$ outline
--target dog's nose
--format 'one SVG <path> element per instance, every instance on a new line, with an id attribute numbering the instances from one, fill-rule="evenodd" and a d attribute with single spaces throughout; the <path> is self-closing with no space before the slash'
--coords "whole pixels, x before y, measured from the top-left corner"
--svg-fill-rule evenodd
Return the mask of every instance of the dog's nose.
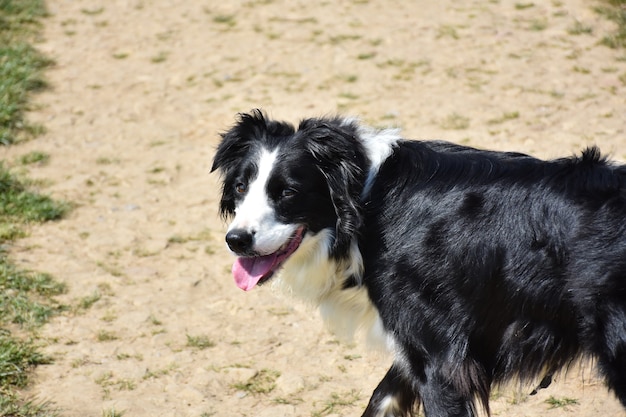
<path id="1" fill-rule="evenodd" d="M 233 252 L 237 254 L 242 255 L 250 254 L 252 251 L 253 241 L 254 237 L 254 233 L 243 229 L 233 229 L 226 234 L 226 241 L 229 247 Z"/>

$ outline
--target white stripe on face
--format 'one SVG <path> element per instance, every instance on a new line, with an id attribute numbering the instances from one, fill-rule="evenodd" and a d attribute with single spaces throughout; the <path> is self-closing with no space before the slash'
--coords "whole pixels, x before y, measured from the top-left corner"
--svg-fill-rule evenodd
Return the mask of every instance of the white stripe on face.
<path id="1" fill-rule="evenodd" d="M 227 230 L 242 229 L 254 234 L 254 241 L 253 250 L 260 255 L 267 255 L 275 252 L 283 246 L 296 231 L 298 225 L 283 224 L 277 221 L 274 209 L 267 193 L 267 186 L 276 162 L 278 150 L 270 151 L 262 149 L 259 155 L 257 176 L 248 185 L 247 193 L 242 201 L 235 207 L 235 217 Z"/>

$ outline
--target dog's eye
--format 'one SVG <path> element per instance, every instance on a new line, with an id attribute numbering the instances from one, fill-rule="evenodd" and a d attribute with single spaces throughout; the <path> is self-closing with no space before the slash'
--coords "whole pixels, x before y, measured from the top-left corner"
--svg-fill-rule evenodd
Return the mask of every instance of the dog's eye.
<path id="1" fill-rule="evenodd" d="M 235 191 L 240 194 L 245 193 L 247 189 L 246 185 L 242 183 L 237 183 L 235 186 Z"/>
<path id="2" fill-rule="evenodd" d="M 291 188 L 284 188 L 286 189 L 282 190 L 281 196 L 284 197 L 290 197 L 294 196 L 297 192 L 295 189 Z"/>

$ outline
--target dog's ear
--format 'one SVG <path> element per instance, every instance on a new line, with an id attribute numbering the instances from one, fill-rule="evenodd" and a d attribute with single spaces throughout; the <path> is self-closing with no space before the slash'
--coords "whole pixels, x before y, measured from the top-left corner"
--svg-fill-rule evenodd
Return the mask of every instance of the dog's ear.
<path id="1" fill-rule="evenodd" d="M 224 173 L 236 166 L 254 144 L 260 141 L 280 140 L 285 137 L 293 134 L 295 131 L 294 127 L 289 123 L 271 120 L 267 118 L 263 111 L 259 109 L 255 109 L 248 113 L 239 113 L 237 122 L 231 129 L 226 132 L 221 134 L 222 139 L 218 147 L 212 164 L 211 173 L 218 169 Z"/>
<path id="2" fill-rule="evenodd" d="M 356 135 L 356 129 L 350 124 L 343 124 L 338 120 L 309 119 L 302 122 L 299 128 L 299 133 L 305 135 L 308 150 L 313 157 L 321 174 L 325 177 L 337 217 L 334 243 L 331 251 L 331 255 L 338 258 L 348 257 L 352 241 L 358 233 L 362 224 L 362 209 L 360 199 L 364 184 L 365 178 L 364 168 L 367 164 L 364 150 Z"/>
<path id="3" fill-rule="evenodd" d="M 267 125 L 265 116 L 261 110 L 256 109 L 248 113 L 240 113 L 236 124 L 229 130 L 221 134 L 222 139 L 217 149 L 212 165 L 211 172 L 220 169 L 224 175 L 231 169 L 236 166 L 236 163 L 245 155 L 254 139 L 263 133 Z"/>

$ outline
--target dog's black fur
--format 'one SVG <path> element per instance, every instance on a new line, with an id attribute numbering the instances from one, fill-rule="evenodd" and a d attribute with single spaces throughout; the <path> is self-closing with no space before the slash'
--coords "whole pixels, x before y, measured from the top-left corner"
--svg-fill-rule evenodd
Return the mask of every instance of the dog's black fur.
<path id="1" fill-rule="evenodd" d="M 486 151 L 444 142 L 398 140 L 377 170 L 372 167 L 357 121 L 337 118 L 307 119 L 296 129 L 285 123 L 270 121 L 260 112 L 242 116 L 237 125 L 224 135 L 213 165 L 225 175 L 221 211 L 227 216 L 235 211 L 238 198 L 230 188 L 256 146 L 280 150 L 279 169 L 287 179 L 294 168 L 307 171 L 308 194 L 316 197 L 306 201 L 307 210 L 300 210 L 296 199 L 287 206 L 275 200 L 283 222 L 296 221 L 308 227 L 308 235 L 331 228 L 333 240 L 326 256 L 342 262 L 350 258 L 350 242 L 356 242 L 362 258 L 362 274 L 344 276 L 342 291 L 357 287 L 365 288 L 381 319 L 385 332 L 393 339 L 396 361 L 374 392 L 364 416 L 411 416 L 420 403 L 427 417 L 476 415 L 475 398 L 487 409 L 491 386 L 515 378 L 528 382 L 551 374 L 581 358 L 594 358 L 608 386 L 626 408 L 626 166 L 608 162 L 595 147 L 585 150 L 581 156 L 545 161 L 521 154 Z"/>

